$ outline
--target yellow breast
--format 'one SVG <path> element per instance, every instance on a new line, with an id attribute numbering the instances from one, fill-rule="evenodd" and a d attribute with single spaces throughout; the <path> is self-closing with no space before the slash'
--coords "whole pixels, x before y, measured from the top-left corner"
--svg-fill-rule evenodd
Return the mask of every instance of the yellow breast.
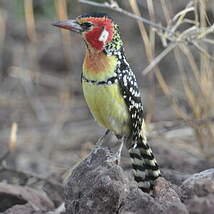
<path id="1" fill-rule="evenodd" d="M 112 131 L 117 135 L 122 136 L 127 136 L 130 134 L 129 123 L 130 119 L 128 114 L 127 107 L 123 98 L 121 95 L 120 90 L 118 84 L 108 85 L 93 85 L 89 83 L 88 83 L 83 80 L 83 90 L 86 101 L 92 114 L 98 123 L 104 127 Z"/>

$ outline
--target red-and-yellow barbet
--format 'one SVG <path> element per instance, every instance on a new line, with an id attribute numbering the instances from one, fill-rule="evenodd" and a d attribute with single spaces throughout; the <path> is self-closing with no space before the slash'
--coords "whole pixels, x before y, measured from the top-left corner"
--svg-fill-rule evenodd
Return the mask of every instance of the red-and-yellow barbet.
<path id="1" fill-rule="evenodd" d="M 98 123 L 102 126 L 111 131 L 119 138 L 127 139 L 125 141 L 131 158 L 134 175 L 140 189 L 145 192 L 149 192 L 153 189 L 154 182 L 160 175 L 160 171 L 151 149 L 148 145 L 144 125 L 144 121 L 143 106 L 141 101 L 141 97 L 135 76 L 126 60 L 124 52 L 123 43 L 120 36 L 118 25 L 114 23 L 112 19 L 107 14 L 99 13 L 92 13 L 90 14 L 78 16 L 75 20 L 70 20 L 60 21 L 53 24 L 55 26 L 79 33 L 85 42 L 86 46 L 86 52 L 83 64 L 82 79 L 81 77 L 83 91 L 85 99 L 92 114 Z"/>

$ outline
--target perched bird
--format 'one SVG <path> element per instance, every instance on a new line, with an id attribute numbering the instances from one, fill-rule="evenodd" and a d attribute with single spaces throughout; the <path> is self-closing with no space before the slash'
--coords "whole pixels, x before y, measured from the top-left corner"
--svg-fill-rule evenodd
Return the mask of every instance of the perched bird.
<path id="1" fill-rule="evenodd" d="M 143 106 L 141 101 L 141 97 L 135 76 L 126 60 L 124 52 L 123 43 L 120 36 L 118 25 L 114 23 L 112 19 L 107 14 L 101 13 L 92 13 L 79 16 L 74 20 L 70 20 L 60 21 L 53 24 L 55 26 L 79 33 L 82 37 L 86 45 L 86 52 L 83 64 L 83 69 L 81 78 L 83 91 L 85 99 L 92 114 L 98 123 L 102 126 L 111 131 L 119 138 L 124 140 L 129 151 L 135 178 L 140 189 L 145 192 L 150 192 L 154 184 L 154 180 L 160 176 L 160 171 L 153 154 L 147 143 L 144 124 Z"/>

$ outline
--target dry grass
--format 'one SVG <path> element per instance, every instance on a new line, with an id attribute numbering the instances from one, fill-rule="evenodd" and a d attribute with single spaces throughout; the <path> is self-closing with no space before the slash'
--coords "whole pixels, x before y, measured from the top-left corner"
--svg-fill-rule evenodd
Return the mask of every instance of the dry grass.
<path id="1" fill-rule="evenodd" d="M 214 128 L 211 119 L 213 119 L 214 94 L 213 96 L 214 87 L 213 76 L 214 56 L 211 56 L 208 50 L 208 45 L 214 45 L 213 34 L 211 39 L 206 38 L 210 35 L 214 33 L 214 25 L 211 25 L 207 16 L 207 5 L 208 1 L 196 0 L 189 2 L 184 9 L 180 11 L 172 17 L 173 12 L 171 8 L 170 1 L 161 0 L 163 12 L 167 25 L 167 29 L 171 31 L 172 35 L 167 32 L 163 33 L 156 31 L 158 36 L 161 38 L 163 45 L 167 47 L 158 57 L 155 57 L 155 36 L 151 26 L 147 32 L 143 23 L 138 21 L 138 23 L 142 38 L 144 42 L 147 59 L 150 64 L 142 73 L 146 74 L 153 70 L 160 86 L 163 91 L 171 100 L 172 106 L 177 116 L 186 122 L 189 126 L 193 128 L 198 142 L 199 147 L 207 158 L 212 157 L 214 153 Z M 173 51 L 176 62 L 180 71 L 184 93 L 184 99 L 189 111 L 188 115 L 184 108 L 178 104 L 177 98 L 173 93 L 170 87 L 164 79 L 162 74 L 158 68 L 158 64 L 166 55 Z M 155 15 L 153 1 L 147 1 L 147 6 L 151 20 L 155 22 Z M 141 16 L 136 0 L 129 0 L 131 6 L 133 11 L 136 15 Z M 186 57 L 188 62 L 188 72 L 184 72 L 186 65 L 181 62 L 183 55 Z M 184 26 L 188 23 L 189 25 L 184 30 L 180 30 L 180 26 Z M 193 19 L 187 18 L 189 14 L 193 15 Z M 167 41 L 172 42 L 169 46 Z"/>

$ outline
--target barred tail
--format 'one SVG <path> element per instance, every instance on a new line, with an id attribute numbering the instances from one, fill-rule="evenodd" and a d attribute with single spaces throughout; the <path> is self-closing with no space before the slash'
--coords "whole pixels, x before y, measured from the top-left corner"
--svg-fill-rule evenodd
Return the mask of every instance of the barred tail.
<path id="1" fill-rule="evenodd" d="M 154 181 L 161 175 L 160 172 L 159 167 L 150 147 L 148 146 L 146 136 L 142 137 L 143 136 L 139 135 L 136 138 L 135 143 L 132 148 L 129 149 L 129 153 L 132 161 L 132 165 L 134 173 L 134 177 L 137 183 L 138 183 L 138 187 L 144 192 L 150 193 L 148 192 L 152 191 L 154 185 Z"/>

